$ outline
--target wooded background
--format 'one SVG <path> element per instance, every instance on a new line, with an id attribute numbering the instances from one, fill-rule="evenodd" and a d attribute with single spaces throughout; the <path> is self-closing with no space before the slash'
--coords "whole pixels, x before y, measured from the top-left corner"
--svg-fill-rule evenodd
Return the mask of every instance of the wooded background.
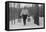
<path id="1" fill-rule="evenodd" d="M 32 16 L 36 15 L 37 16 L 38 15 L 40 17 L 44 17 L 45 13 L 44 15 L 45 11 L 44 13 L 44 5 L 40 7 L 39 8 L 38 4 L 35 4 L 35 7 L 28 7 L 29 15 L 30 16 L 34 15 Z M 9 9 L 10 15 L 9 13 L 10 17 L 9 15 L 11 21 L 12 20 L 18 18 L 19 18 L 21 12 L 23 8 L 22 7 L 21 9 L 19 4 L 17 7 L 20 7 L 18 8 L 12 7 L 14 8 L 10 7 Z"/>

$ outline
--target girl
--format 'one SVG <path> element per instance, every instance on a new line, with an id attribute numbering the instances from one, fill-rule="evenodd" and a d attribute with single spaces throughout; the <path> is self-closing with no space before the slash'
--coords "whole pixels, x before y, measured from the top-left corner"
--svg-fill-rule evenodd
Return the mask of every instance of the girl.
<path id="1" fill-rule="evenodd" d="M 27 8 L 23 8 L 20 15 L 21 16 L 23 17 L 24 26 L 26 23 L 26 19 L 28 15 L 29 15 L 28 10 Z"/>

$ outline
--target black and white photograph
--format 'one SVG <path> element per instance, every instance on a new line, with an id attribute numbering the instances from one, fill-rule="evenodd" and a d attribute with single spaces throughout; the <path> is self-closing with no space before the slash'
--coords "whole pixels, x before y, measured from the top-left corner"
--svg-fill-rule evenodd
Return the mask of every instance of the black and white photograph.
<path id="1" fill-rule="evenodd" d="M 6 25 L 8 25 L 6 26 L 9 29 L 15 30 L 15 29 L 33 29 L 34 28 L 34 29 L 36 28 L 36 29 L 39 29 L 39 28 L 45 28 L 45 4 L 44 3 L 33 3 L 33 2 L 31 3 L 31 2 L 28 3 L 28 2 L 15 2 L 14 0 L 13 2 L 7 2 L 8 4 L 6 4 L 6 11 L 7 11 L 7 13 L 5 13 L 7 15 L 6 19 L 8 19 L 5 22 L 7 22 Z M 8 15 L 7 14 L 8 14 Z M 8 27 L 7 26 L 8 26 Z"/>

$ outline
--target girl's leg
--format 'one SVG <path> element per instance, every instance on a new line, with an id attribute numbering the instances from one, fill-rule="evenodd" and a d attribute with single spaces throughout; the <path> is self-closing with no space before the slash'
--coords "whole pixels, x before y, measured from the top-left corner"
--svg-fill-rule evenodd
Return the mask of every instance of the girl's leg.
<path id="1" fill-rule="evenodd" d="M 26 22 L 27 15 L 23 15 L 23 20 L 25 26 Z"/>

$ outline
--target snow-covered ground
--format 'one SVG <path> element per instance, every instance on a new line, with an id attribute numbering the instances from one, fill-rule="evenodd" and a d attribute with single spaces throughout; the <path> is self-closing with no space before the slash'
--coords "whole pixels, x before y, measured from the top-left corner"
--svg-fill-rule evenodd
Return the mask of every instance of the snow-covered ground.
<path id="1" fill-rule="evenodd" d="M 11 24 L 11 20 L 9 23 L 10 30 L 11 29 L 19 29 L 30 28 L 38 28 L 43 27 L 44 19 L 43 17 L 39 17 L 39 23 L 40 25 L 39 26 L 35 24 L 34 25 L 34 20 L 32 16 L 28 17 L 27 17 L 26 21 L 26 25 L 24 27 L 23 20 L 22 18 L 18 20 L 19 19 L 15 19 L 15 23 L 16 24 Z M 28 23 L 28 18 L 30 18 L 29 22 Z M 13 22 L 14 23 L 14 19 Z"/>

